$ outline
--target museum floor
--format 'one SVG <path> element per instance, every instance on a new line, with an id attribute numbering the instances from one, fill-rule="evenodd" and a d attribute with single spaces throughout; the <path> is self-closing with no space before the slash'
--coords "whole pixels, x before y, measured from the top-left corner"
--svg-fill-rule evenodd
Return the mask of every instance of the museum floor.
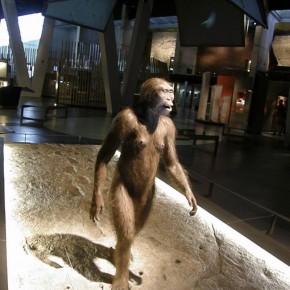
<path id="1" fill-rule="evenodd" d="M 192 141 L 182 140 L 177 140 L 177 149 L 180 161 L 188 171 L 191 180 L 196 190 L 197 199 L 200 206 L 268 251 L 290 266 L 290 225 L 278 217 L 274 229 L 269 236 L 265 233 L 270 229 L 274 211 L 290 219 L 290 200 L 289 191 L 290 187 L 289 170 L 290 152 L 283 147 L 283 137 L 266 134 L 259 136 L 226 136 L 222 134 L 222 127 L 212 126 L 195 122 L 192 112 L 178 113 L 173 118 L 178 129 L 195 129 L 198 134 L 218 135 L 220 139 L 217 154 L 214 154 L 214 144 L 210 141 L 197 141 L 197 145 L 192 146 Z M 59 112 L 53 112 L 46 122 L 42 124 L 35 121 L 25 120 L 23 126 L 19 126 L 19 113 L 15 110 L 0 110 L 1 137 L 3 137 L 6 144 L 15 144 L 13 142 L 67 144 L 80 144 L 93 145 L 101 143 L 110 125 L 112 118 L 103 111 L 69 108 L 67 118 L 62 117 Z M 159 177 L 166 181 L 161 167 Z M 73 240 L 72 236 L 67 235 L 67 239 Z M 211 196 L 206 198 L 210 190 Z M 41 224 L 37 225 L 41 230 Z M 52 241 L 58 237 L 52 237 Z"/>

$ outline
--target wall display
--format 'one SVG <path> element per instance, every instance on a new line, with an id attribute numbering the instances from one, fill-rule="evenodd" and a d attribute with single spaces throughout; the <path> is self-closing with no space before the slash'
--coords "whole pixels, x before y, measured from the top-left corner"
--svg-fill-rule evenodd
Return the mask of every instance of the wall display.
<path id="1" fill-rule="evenodd" d="M 290 23 L 288 22 L 283 22 L 281 23 L 276 23 L 274 33 L 272 45 L 272 52 L 270 59 L 270 66 L 274 68 L 276 65 L 286 67 L 290 67 Z"/>
<path id="2" fill-rule="evenodd" d="M 252 50 L 254 41 L 254 37 L 256 28 L 255 26 L 249 26 L 248 29 L 245 40 L 245 47 L 198 47 L 196 62 L 196 72 L 212 71 L 218 74 L 222 74 L 227 71 L 232 73 L 234 71 L 239 71 L 246 72 L 247 68 L 246 63 L 251 59 L 252 55 Z"/>
<path id="3" fill-rule="evenodd" d="M 179 1 L 175 0 L 178 22 L 181 47 L 182 46 L 244 46 L 245 42 L 244 27 L 244 15 L 243 11 L 231 3 L 227 0 L 194 0 L 196 1 L 188 0 Z"/>

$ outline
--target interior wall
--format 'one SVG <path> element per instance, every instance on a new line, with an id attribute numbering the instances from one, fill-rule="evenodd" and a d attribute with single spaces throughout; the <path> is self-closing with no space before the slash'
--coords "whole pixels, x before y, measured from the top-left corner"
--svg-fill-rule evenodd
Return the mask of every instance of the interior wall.
<path id="1" fill-rule="evenodd" d="M 226 70 L 245 70 L 246 62 L 252 58 L 252 54 L 253 42 L 255 31 L 255 27 L 250 26 L 245 41 L 245 47 L 200 47 L 198 48 L 196 64 L 196 71 L 201 72 L 210 71 L 218 73 L 222 73 Z"/>
<path id="2" fill-rule="evenodd" d="M 275 29 L 274 33 L 272 46 L 273 52 L 272 57 L 275 59 L 271 61 L 273 62 L 277 62 L 278 67 L 279 66 L 290 67 L 290 24 L 289 22 L 283 23 L 276 23 L 275 25 Z"/>
<path id="3" fill-rule="evenodd" d="M 175 54 L 176 42 L 177 32 L 167 32 L 165 31 L 161 32 L 153 32 L 152 35 L 152 42 L 150 58 L 155 58 L 163 62 L 166 62 L 169 67 L 170 59 L 172 56 L 173 58 Z"/>
<path id="4" fill-rule="evenodd" d="M 95 44 L 99 42 L 98 36 L 98 32 L 96 30 L 88 29 L 81 27 L 80 30 L 80 36 L 79 41 L 84 43 L 87 44 Z"/>
<path id="5" fill-rule="evenodd" d="M 65 23 L 60 21 L 56 21 L 55 25 L 51 47 L 53 49 L 61 50 L 62 47 L 62 43 L 66 41 L 76 41 L 77 31 L 77 26 L 69 25 L 68 25 Z"/>

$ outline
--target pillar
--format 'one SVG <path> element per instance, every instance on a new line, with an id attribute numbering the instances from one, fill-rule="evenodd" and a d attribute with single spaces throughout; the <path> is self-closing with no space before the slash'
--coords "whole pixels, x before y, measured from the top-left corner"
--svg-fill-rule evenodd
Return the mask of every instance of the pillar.
<path id="1" fill-rule="evenodd" d="M 172 71 L 176 74 L 195 74 L 196 66 L 197 47 L 184 47 L 180 46 L 179 33 L 178 31 L 176 41 L 175 55 L 174 64 L 174 71 Z M 190 70 L 191 72 L 188 71 Z"/>
<path id="2" fill-rule="evenodd" d="M 122 11 L 121 22 L 117 37 L 117 48 L 120 49 L 127 49 L 129 45 L 128 44 L 127 33 L 128 35 L 128 26 L 129 22 L 128 15 L 128 9 L 127 5 L 123 4 L 122 5 Z"/>
<path id="3" fill-rule="evenodd" d="M 24 50 L 23 43 L 22 43 L 20 31 L 18 23 L 18 18 L 15 0 L 1 0 L 2 7 L 5 19 L 7 24 L 7 28 L 9 36 L 10 44 L 12 50 L 14 61 L 16 68 L 16 75 L 18 86 L 23 87 L 31 88 L 31 85 L 28 73 L 26 60 Z M 21 93 L 21 96 L 25 95 L 25 91 Z"/>
<path id="4" fill-rule="evenodd" d="M 200 97 L 199 106 L 197 115 L 197 119 L 201 120 L 205 120 L 206 114 L 207 105 L 209 92 L 210 85 L 210 81 L 211 75 L 210 77 L 210 72 L 206 72 L 204 73 L 203 73 L 201 90 Z"/>
<path id="5" fill-rule="evenodd" d="M 134 95 L 136 88 L 143 56 L 143 55 L 149 23 L 153 5 L 153 0 L 149 0 L 145 1 L 143 0 L 139 0 L 133 32 L 129 50 L 128 58 L 126 67 L 123 78 L 123 82 L 121 91 L 122 93 L 122 106 L 132 105 L 134 100 Z"/>
<path id="6" fill-rule="evenodd" d="M 256 72 L 256 71 L 260 71 L 264 72 L 268 70 L 269 62 L 269 53 L 271 46 L 273 38 L 274 31 L 277 20 L 273 14 L 269 12 L 267 19 L 268 25 L 268 29 L 266 29 L 261 26 L 256 26 L 255 33 L 254 43 L 253 46 L 251 64 L 251 69 L 250 76 L 254 77 Z"/>
<path id="7" fill-rule="evenodd" d="M 35 65 L 35 69 L 32 81 L 32 87 L 34 91 L 34 92 L 33 96 L 37 97 L 41 97 L 46 71 L 48 58 L 52 40 L 54 28 L 55 20 L 50 18 L 45 18 L 44 20 L 42 33 L 41 36 L 37 53 L 37 56 Z"/>
<path id="8" fill-rule="evenodd" d="M 119 76 L 118 67 L 118 61 L 116 44 L 114 23 L 112 15 L 109 21 L 107 27 L 105 31 L 99 33 L 99 38 L 101 54 L 101 59 L 102 69 L 105 91 L 107 113 L 116 113 L 119 111 L 121 104 L 121 96 Z"/>
<path id="9" fill-rule="evenodd" d="M 264 111 L 267 94 L 268 88 L 268 79 L 266 74 L 262 72 L 257 72 L 255 76 L 252 96 L 250 109 L 249 110 L 248 123 L 247 132 L 251 134 L 260 134 L 262 130 L 264 115 Z"/>

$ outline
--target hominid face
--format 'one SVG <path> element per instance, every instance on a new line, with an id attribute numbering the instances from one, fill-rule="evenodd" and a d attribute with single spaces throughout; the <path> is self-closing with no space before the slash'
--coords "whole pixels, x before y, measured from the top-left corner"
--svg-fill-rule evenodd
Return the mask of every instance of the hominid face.
<path id="1" fill-rule="evenodd" d="M 152 99 L 152 104 L 155 112 L 156 110 L 159 114 L 167 116 L 172 111 L 174 96 L 174 92 L 173 87 L 171 87 L 168 83 L 164 82 L 160 86 L 157 90 L 155 95 Z"/>

